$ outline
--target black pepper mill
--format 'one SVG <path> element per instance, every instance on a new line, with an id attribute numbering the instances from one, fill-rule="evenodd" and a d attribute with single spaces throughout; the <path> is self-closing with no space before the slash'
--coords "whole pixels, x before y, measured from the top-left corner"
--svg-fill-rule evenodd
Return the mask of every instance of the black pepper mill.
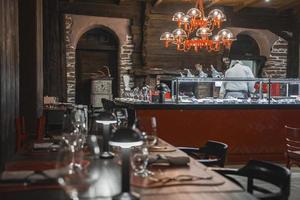
<path id="1" fill-rule="evenodd" d="M 156 90 L 160 91 L 159 92 L 159 103 L 165 103 L 165 95 L 168 90 L 169 92 L 169 87 L 164 83 L 160 83 L 156 85 Z"/>

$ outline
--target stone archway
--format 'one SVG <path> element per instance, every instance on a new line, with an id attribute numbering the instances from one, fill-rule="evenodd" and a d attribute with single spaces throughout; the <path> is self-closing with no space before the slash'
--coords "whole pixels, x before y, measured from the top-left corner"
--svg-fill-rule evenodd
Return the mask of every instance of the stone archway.
<path id="1" fill-rule="evenodd" d="M 228 29 L 232 31 L 235 36 L 236 36 L 239 34 L 244 34 L 249 36 L 253 38 L 257 43 L 259 47 L 261 56 L 265 56 L 268 59 L 270 56 L 270 50 L 274 43 L 278 40 L 279 36 L 276 35 L 268 30 L 260 29 L 253 29 L 234 27 L 229 27 Z"/>
<path id="2" fill-rule="evenodd" d="M 286 77 L 287 65 L 287 60 L 288 42 L 282 38 L 268 30 L 262 29 L 252 29 L 236 27 L 229 27 L 228 29 L 232 31 L 235 36 L 239 34 L 244 34 L 248 35 L 254 39 L 257 43 L 259 47 L 260 51 L 260 55 L 264 56 L 267 58 L 264 70 L 263 71 L 263 77 L 284 78 Z"/>
<path id="3" fill-rule="evenodd" d="M 122 18 L 111 18 L 105 17 L 89 16 L 77 15 L 65 14 L 65 34 L 66 56 L 66 74 L 67 102 L 75 103 L 76 89 L 76 72 L 75 68 L 76 60 L 76 47 L 80 37 L 87 31 L 100 26 L 104 26 L 108 28 L 113 31 L 118 38 L 119 42 L 118 68 L 119 80 L 122 80 L 123 75 L 128 74 L 128 70 L 132 69 L 132 54 L 134 47 L 130 33 L 129 26 L 130 28 L 130 20 Z M 119 89 L 119 95 L 123 87 L 122 81 L 120 81 Z M 131 85 L 133 82 L 131 78 Z"/>

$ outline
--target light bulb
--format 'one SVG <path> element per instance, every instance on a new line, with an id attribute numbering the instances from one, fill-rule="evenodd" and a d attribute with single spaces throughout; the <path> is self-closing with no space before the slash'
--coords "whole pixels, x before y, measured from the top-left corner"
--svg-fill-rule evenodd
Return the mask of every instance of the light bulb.
<path id="1" fill-rule="evenodd" d="M 173 34 L 169 32 L 166 32 L 162 34 L 160 38 L 161 39 L 159 40 L 170 41 L 174 40 L 174 35 Z"/>
<path id="2" fill-rule="evenodd" d="M 226 21 L 226 17 L 222 11 L 218 9 L 213 9 L 215 10 L 210 11 L 208 17 L 208 18 L 213 20 L 216 19 L 223 21 Z"/>
<path id="3" fill-rule="evenodd" d="M 189 23 L 190 17 L 189 15 L 186 15 L 182 17 L 182 21 L 185 23 Z"/>
<path id="4" fill-rule="evenodd" d="M 201 17 L 202 15 L 201 11 L 199 9 L 195 8 L 190 8 L 192 9 L 188 10 L 187 15 L 191 17 Z"/>
<path id="5" fill-rule="evenodd" d="M 172 20 L 173 21 L 180 21 L 181 20 L 183 16 L 184 16 L 186 15 L 182 12 L 177 12 L 173 15 Z"/>
<path id="6" fill-rule="evenodd" d="M 187 34 L 186 33 L 183 29 L 179 28 L 177 29 L 176 29 L 171 33 L 173 34 L 175 39 L 183 39 L 187 38 Z"/>

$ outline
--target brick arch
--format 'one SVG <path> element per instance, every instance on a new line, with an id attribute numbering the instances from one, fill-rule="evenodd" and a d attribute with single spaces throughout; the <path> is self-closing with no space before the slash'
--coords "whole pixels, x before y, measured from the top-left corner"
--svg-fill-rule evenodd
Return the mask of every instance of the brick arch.
<path id="1" fill-rule="evenodd" d="M 263 71 L 263 75 L 264 77 L 281 78 L 286 78 L 287 76 L 287 66 L 288 46 L 288 42 L 282 38 L 280 37 L 276 40 L 272 46 L 269 59 L 268 60 L 266 63 L 266 66 Z"/>
<path id="2" fill-rule="evenodd" d="M 273 33 L 268 30 L 260 29 L 253 29 L 234 27 L 227 28 L 232 31 L 235 36 L 241 33 L 246 34 L 250 36 L 255 39 L 260 49 L 261 55 L 265 56 L 267 59 L 265 66 L 263 69 L 262 75 L 263 77 L 282 78 L 286 78 L 287 64 L 287 56 L 288 42 L 277 35 Z"/>
<path id="3" fill-rule="evenodd" d="M 78 15 L 74 15 L 67 14 L 65 17 L 65 32 L 66 54 L 66 74 L 67 102 L 75 103 L 76 89 L 76 72 L 75 67 L 76 63 L 76 47 L 81 36 L 88 31 L 95 28 L 100 27 L 104 27 L 109 30 L 115 35 L 118 40 L 119 44 L 118 67 L 119 80 L 122 80 L 122 78 L 132 66 L 132 60 L 131 56 L 127 56 L 126 52 L 132 53 L 134 47 L 130 33 L 130 20 L 122 18 L 114 18 L 91 16 Z M 122 90 L 122 84 L 120 84 L 120 90 Z M 127 50 L 124 54 L 124 47 Z M 126 61 L 123 61 L 125 57 Z"/>
<path id="4" fill-rule="evenodd" d="M 77 46 L 82 36 L 86 33 L 94 29 L 95 29 L 99 28 L 104 30 L 108 32 L 113 35 L 115 40 L 116 40 L 118 45 L 121 46 L 119 45 L 120 43 L 120 39 L 118 35 L 109 27 L 103 25 L 97 24 L 94 25 L 86 28 L 84 32 L 83 31 L 81 35 L 78 34 L 79 37 L 74 41 L 74 48 L 77 49 Z"/>
<path id="5" fill-rule="evenodd" d="M 256 41 L 258 45 L 260 50 L 260 54 L 268 59 L 270 55 L 271 48 L 275 41 L 278 40 L 278 36 L 268 30 L 260 29 L 253 29 L 234 27 L 228 27 L 228 29 L 232 31 L 235 36 L 236 36 L 239 34 L 245 34 L 251 37 Z"/>

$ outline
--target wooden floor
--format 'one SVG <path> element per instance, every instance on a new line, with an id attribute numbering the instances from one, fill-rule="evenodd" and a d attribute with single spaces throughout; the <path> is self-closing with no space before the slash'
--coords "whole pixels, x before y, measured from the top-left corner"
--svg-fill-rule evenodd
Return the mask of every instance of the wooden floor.
<path id="1" fill-rule="evenodd" d="M 292 174 L 291 183 L 291 192 L 289 200 L 299 200 L 300 198 L 300 168 L 298 167 L 293 167 L 291 170 Z M 246 179 L 238 177 L 233 177 L 236 179 L 244 185 L 246 185 Z M 238 165 L 229 165 L 231 166 L 226 166 L 224 167 L 235 168 L 239 168 L 242 166 Z M 258 182 L 258 184 L 262 184 L 266 185 L 266 184 Z M 273 187 L 271 186 L 266 186 L 271 188 Z"/>

